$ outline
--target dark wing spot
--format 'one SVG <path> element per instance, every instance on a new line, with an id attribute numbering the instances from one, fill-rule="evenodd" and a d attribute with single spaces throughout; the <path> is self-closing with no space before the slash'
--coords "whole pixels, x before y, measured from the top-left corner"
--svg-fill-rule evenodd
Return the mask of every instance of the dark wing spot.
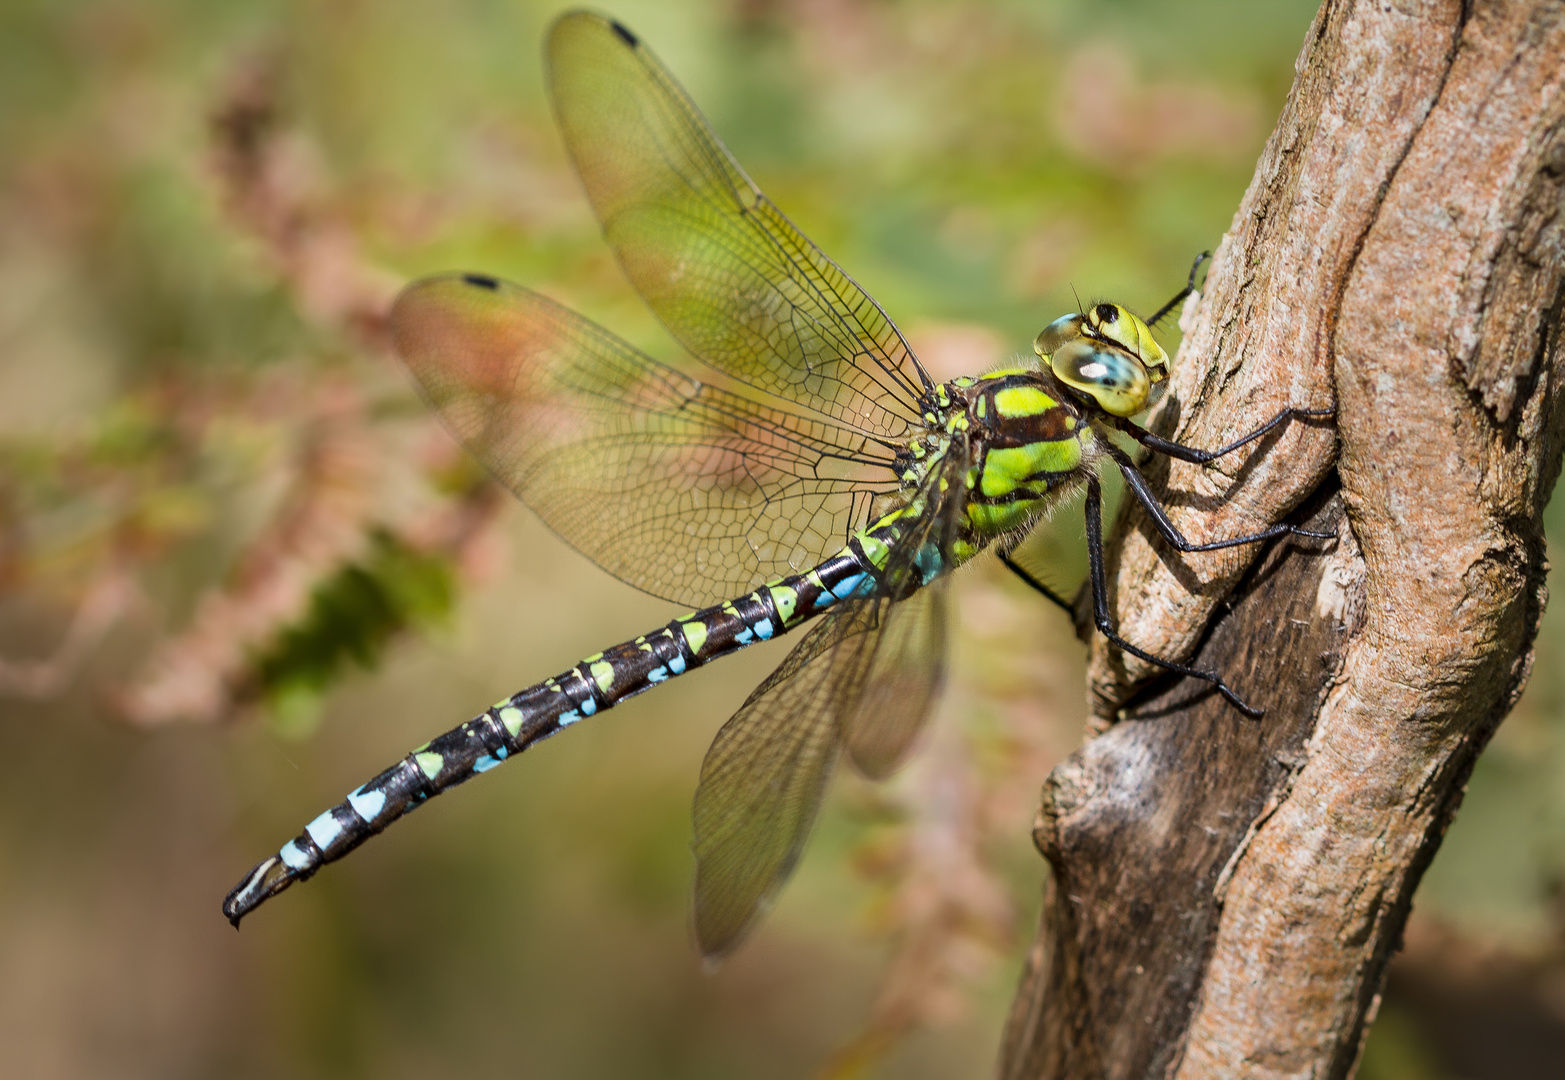
<path id="1" fill-rule="evenodd" d="M 635 49 L 639 44 L 639 40 L 636 35 L 623 25 L 615 20 L 610 20 L 610 24 L 612 29 L 619 38 L 627 45 Z"/>
<path id="2" fill-rule="evenodd" d="M 498 291 L 499 283 L 496 278 L 479 274 L 469 273 L 463 275 L 462 280 L 468 284 L 493 291 Z"/>
<path id="3" fill-rule="evenodd" d="M 1114 323 L 1117 319 L 1118 313 L 1115 307 L 1111 304 L 1104 303 L 1097 306 L 1095 313 L 1100 323 Z"/>

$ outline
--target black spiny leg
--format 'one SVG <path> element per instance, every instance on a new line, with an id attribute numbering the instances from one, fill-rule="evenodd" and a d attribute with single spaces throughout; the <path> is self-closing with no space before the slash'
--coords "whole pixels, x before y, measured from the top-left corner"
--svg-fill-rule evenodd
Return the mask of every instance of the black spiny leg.
<path id="1" fill-rule="evenodd" d="M 1202 450 L 1161 438 L 1128 420 L 1117 417 L 1107 417 L 1114 426 L 1150 450 L 1187 462 L 1204 465 L 1243 447 L 1267 434 L 1279 426 L 1293 419 L 1324 419 L 1336 415 L 1333 408 L 1313 409 L 1290 407 L 1282 410 L 1253 431 L 1217 450 Z"/>
<path id="2" fill-rule="evenodd" d="M 1203 251 L 1196 258 L 1191 267 L 1187 281 L 1187 285 L 1181 290 L 1169 301 L 1158 309 L 1156 313 L 1146 320 L 1147 325 L 1154 326 L 1171 312 L 1195 290 L 1195 282 L 1198 271 L 1202 264 L 1210 258 L 1210 251 Z"/>
<path id="3" fill-rule="evenodd" d="M 1335 534 L 1311 531 L 1287 524 L 1278 524 L 1259 532 L 1238 537 L 1198 544 L 1190 542 L 1171 521 L 1166 510 L 1151 490 L 1144 476 L 1122 451 L 1105 441 L 1104 448 L 1120 469 L 1132 493 L 1147 511 L 1159 533 L 1174 547 L 1183 553 L 1214 551 L 1288 535 L 1327 540 L 1335 538 Z"/>
<path id="4" fill-rule="evenodd" d="M 1030 587 L 1058 606 L 1075 620 L 1075 607 L 1034 576 L 1017 562 L 1013 560 L 1011 551 L 999 547 L 997 554 L 1001 562 Z"/>
<path id="5" fill-rule="evenodd" d="M 1217 673 L 1198 669 L 1154 655 L 1133 645 L 1118 635 L 1108 610 L 1103 551 L 1101 489 L 1096 476 L 1088 478 L 1085 506 L 1086 530 L 1095 626 L 1109 641 L 1124 651 L 1145 661 L 1182 675 L 1210 682 L 1225 698 L 1247 717 L 1260 719 L 1265 711 L 1251 706 L 1234 692 Z M 1187 550 L 1209 550 L 1211 547 L 1192 547 Z M 1254 538 L 1243 538 L 1232 543 L 1242 543 Z"/>

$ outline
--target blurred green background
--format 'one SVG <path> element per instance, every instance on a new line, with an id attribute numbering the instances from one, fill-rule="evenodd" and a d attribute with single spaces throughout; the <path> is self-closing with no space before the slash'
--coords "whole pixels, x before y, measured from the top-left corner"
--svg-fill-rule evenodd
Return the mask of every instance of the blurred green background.
<path id="1" fill-rule="evenodd" d="M 763 646 L 594 721 L 425 811 L 230 931 L 217 904 L 242 873 L 311 817 L 414 745 L 510 692 L 667 619 L 672 611 L 599 572 L 476 474 L 423 413 L 387 352 L 381 315 L 400 281 L 438 269 L 481 269 L 542 289 L 665 358 L 676 352 L 621 279 L 562 155 L 541 88 L 540 39 L 561 5 L 504 0 L 291 3 L 173 0 L 0 0 L 0 740 L 0 1073 L 32 1077 L 637 1077 L 964 1076 L 988 1073 L 1043 874 L 1028 835 L 1040 779 L 1081 737 L 1082 650 L 1060 618 L 986 562 L 960 576 L 953 679 L 925 753 L 889 786 L 839 778 L 799 875 L 756 935 L 715 974 L 702 973 L 688 932 L 689 798 L 709 738 L 782 653 Z M 763 188 L 886 306 L 940 378 L 1023 355 L 1043 322 L 1101 295 L 1150 311 L 1225 230 L 1284 97 L 1314 4 L 1239 0 L 976 2 L 848 0 L 605 4 L 661 54 Z M 1549 616 L 1531 688 L 1474 773 L 1469 799 L 1425 882 L 1360 1074 L 1375 1080 L 1552 1075 L 1565 1032 L 1565 625 Z M 1079 575 L 1080 524 L 1067 516 L 1038 545 Z"/>

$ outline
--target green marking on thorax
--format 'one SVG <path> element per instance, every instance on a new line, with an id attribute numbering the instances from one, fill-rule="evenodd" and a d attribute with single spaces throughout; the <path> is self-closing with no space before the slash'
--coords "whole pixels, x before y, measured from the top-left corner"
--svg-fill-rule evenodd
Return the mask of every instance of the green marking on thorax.
<path id="1" fill-rule="evenodd" d="M 1043 414 L 1056 407 L 1058 403 L 1049 395 L 1039 388 L 1028 386 L 1003 388 L 995 392 L 994 399 L 997 410 L 1001 416 L 1008 418 L 1019 418 Z"/>
<path id="2" fill-rule="evenodd" d="M 1082 444 L 1076 436 L 1067 439 L 1040 441 L 1013 448 L 991 448 L 985 456 L 979 488 L 982 495 L 992 498 L 1008 495 L 1040 473 L 1066 473 L 1078 467 L 1082 459 Z"/>
<path id="3" fill-rule="evenodd" d="M 1027 518 L 1037 509 L 1038 499 L 1034 498 L 996 504 L 989 504 L 970 501 L 966 507 L 967 516 L 974 530 L 981 535 L 990 536 L 1001 534 L 1024 524 Z"/>

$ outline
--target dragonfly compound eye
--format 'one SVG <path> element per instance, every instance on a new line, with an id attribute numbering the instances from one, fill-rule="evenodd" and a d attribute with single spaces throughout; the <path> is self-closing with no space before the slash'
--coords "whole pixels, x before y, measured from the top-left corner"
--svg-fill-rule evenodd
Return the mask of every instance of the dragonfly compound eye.
<path id="1" fill-rule="evenodd" d="M 1116 349 L 1102 347 L 1082 337 L 1063 344 L 1051 357 L 1051 366 L 1054 374 L 1070 387 L 1089 395 L 1106 411 L 1115 416 L 1130 417 L 1147 406 L 1153 382 L 1145 366 L 1136 357 Z"/>
<path id="2" fill-rule="evenodd" d="M 1067 342 L 1080 336 L 1085 317 L 1077 312 L 1057 318 L 1038 334 L 1034 344 L 1035 352 L 1041 357 L 1046 359 Z"/>
<path id="3" fill-rule="evenodd" d="M 1155 370 L 1167 368 L 1167 355 L 1155 340 L 1149 326 L 1141 319 L 1120 305 L 1104 303 L 1094 306 L 1086 321 L 1088 331 L 1107 341 L 1118 345 L 1140 361 L 1146 368 Z"/>

